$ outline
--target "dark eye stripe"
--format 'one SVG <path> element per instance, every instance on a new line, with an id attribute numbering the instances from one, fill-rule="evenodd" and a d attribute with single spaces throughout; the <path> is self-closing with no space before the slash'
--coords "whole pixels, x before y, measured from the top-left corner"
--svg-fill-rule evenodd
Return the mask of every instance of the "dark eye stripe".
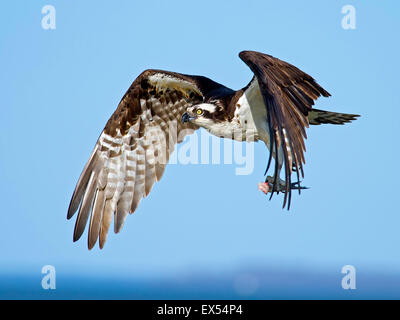
<path id="1" fill-rule="evenodd" d="M 202 112 L 203 117 L 207 118 L 211 118 L 211 113 L 207 110 L 203 110 L 203 114 Z"/>

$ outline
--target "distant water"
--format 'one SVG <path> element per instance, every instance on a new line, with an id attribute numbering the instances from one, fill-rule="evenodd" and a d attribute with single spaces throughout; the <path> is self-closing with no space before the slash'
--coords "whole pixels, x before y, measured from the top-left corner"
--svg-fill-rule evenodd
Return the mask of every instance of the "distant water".
<path id="1" fill-rule="evenodd" d="M 41 285 L 42 275 L 14 274 L 0 274 L 0 299 L 400 299 L 400 275 L 391 274 L 357 274 L 355 290 L 344 290 L 341 286 L 342 275 L 339 273 L 334 276 L 321 273 L 316 274 L 305 271 L 297 272 L 289 270 L 281 271 L 273 269 L 246 269 L 226 274 L 220 273 L 213 273 L 195 274 L 165 278 L 155 276 L 143 279 L 122 277 L 108 278 L 88 276 L 62 275 L 56 275 L 56 290 L 44 290 Z"/>

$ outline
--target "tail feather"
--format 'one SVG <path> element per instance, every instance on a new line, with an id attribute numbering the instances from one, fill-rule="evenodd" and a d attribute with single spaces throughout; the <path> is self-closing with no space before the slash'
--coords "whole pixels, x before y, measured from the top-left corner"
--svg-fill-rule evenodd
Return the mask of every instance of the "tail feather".
<path id="1" fill-rule="evenodd" d="M 313 110 L 309 112 L 308 116 L 309 122 L 312 125 L 329 124 L 341 124 L 348 123 L 354 120 L 357 120 L 355 119 L 361 115 L 352 114 L 340 113 L 339 113 L 321 110 L 315 109 L 311 109 Z"/>

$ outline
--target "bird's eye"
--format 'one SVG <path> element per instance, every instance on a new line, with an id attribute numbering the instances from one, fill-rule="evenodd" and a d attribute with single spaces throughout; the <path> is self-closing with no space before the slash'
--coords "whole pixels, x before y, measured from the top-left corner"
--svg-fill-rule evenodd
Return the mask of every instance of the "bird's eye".
<path id="1" fill-rule="evenodd" d="M 202 115 L 203 114 L 203 110 L 199 108 L 199 109 L 196 110 L 197 115 Z"/>

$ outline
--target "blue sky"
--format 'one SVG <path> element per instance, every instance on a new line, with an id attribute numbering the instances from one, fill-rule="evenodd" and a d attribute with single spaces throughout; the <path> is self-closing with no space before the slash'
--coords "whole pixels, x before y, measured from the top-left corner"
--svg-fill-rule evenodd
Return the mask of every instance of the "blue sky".
<path id="1" fill-rule="evenodd" d="M 0 211 L 0 278 L 15 274 L 40 276 L 42 265 L 55 265 L 59 278 L 66 274 L 80 278 L 88 274 L 108 279 L 146 276 L 150 279 L 190 273 L 221 273 L 251 266 L 266 266 L 293 272 L 300 267 L 310 273 L 321 272 L 332 277 L 338 276 L 343 265 L 351 264 L 366 274 L 397 274 L 400 267 L 400 217 L 398 207 L 398 120 L 400 115 L 397 97 L 400 47 L 396 39 L 399 28 L 399 3 L 395 1 L 206 1 L 198 2 L 176 1 L 20 1 L 2 1 L 0 8 L 0 106 L 3 120 L 0 129 L 0 193 L 3 200 Z M 255 50 L 271 54 L 294 64 L 313 76 L 333 97 L 317 101 L 317 108 L 361 114 L 361 119 L 347 126 L 322 126 L 310 128 L 308 134 L 304 184 L 312 188 L 300 196 L 294 195 L 290 212 L 281 209 L 282 199 L 279 195 L 269 202 L 257 189 L 257 183 L 262 181 L 268 153 L 261 143 L 255 145 L 256 158 L 252 175 L 235 176 L 235 165 L 171 165 L 134 215 L 129 216 L 121 233 L 115 236 L 111 231 L 104 250 L 87 250 L 86 237 L 72 244 L 74 221 L 66 221 L 66 212 L 75 184 L 100 132 L 129 85 L 144 69 L 155 68 L 206 76 L 235 89 L 243 87 L 252 77 L 250 70 L 238 57 L 240 50 Z M 41 29 L 42 7 L 48 3 L 56 7 L 56 30 Z M 341 8 L 348 3 L 356 8 L 356 30 L 343 30 Z"/>

